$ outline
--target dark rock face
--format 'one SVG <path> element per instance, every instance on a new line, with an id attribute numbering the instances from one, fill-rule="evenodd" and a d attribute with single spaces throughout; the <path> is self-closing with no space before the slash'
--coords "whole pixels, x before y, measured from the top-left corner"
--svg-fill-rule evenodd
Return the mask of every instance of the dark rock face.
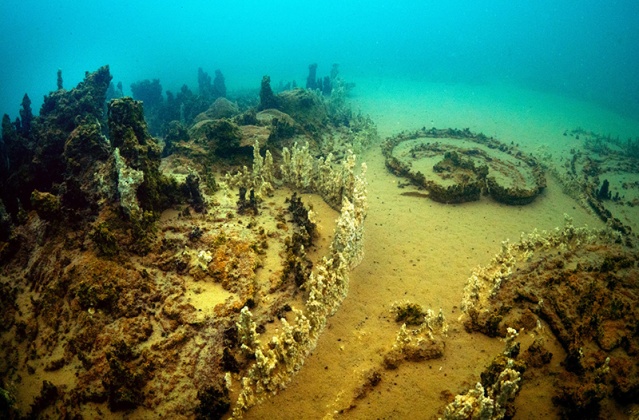
<path id="1" fill-rule="evenodd" d="M 129 160 L 129 164 L 138 169 L 139 163 L 137 160 L 139 157 L 139 151 L 135 147 L 148 145 L 154 141 L 148 132 L 146 123 L 144 119 L 143 105 L 142 101 L 137 101 L 125 96 L 124 98 L 116 99 L 109 104 L 108 115 L 108 124 L 111 143 L 114 148 L 120 148 L 121 155 Z"/>
<path id="2" fill-rule="evenodd" d="M 231 155 L 233 151 L 240 147 L 241 135 L 240 129 L 233 121 L 226 119 L 219 119 L 217 120 L 205 120 L 193 126 L 191 129 L 190 137 L 197 143 L 204 145 L 210 152 L 217 156 L 227 156 Z"/>
<path id="3" fill-rule="evenodd" d="M 67 139 L 63 153 L 64 162 L 66 166 L 65 177 L 65 190 L 62 203 L 67 207 L 75 209 L 90 208 L 96 212 L 98 202 L 103 195 L 107 195 L 113 190 L 110 186 L 112 179 L 110 170 L 106 167 L 106 163 L 110 157 L 112 152 L 109 141 L 101 132 L 101 125 L 96 121 L 92 123 L 84 124 L 74 129 Z"/>
<path id="4" fill-rule="evenodd" d="M 279 109 L 278 101 L 270 85 L 270 76 L 266 75 L 262 78 L 260 92 L 260 103 L 258 107 L 259 111 L 272 108 Z"/>
<path id="5" fill-rule="evenodd" d="M 134 170 L 143 172 L 144 180 L 137 190 L 137 197 L 142 210 L 147 211 L 158 212 L 179 200 L 179 190 L 176 182 L 162 175 L 159 170 L 161 159 L 161 149 L 148 132 L 144 117 L 142 102 L 127 97 L 113 100 L 109 105 L 108 116 L 108 123 L 111 143 L 113 147 L 118 149 L 127 166 Z"/>
<path id="6" fill-rule="evenodd" d="M 175 145 L 180 142 L 187 141 L 189 140 L 189 135 L 186 127 L 179 121 L 173 119 L 169 124 L 165 132 L 164 139 L 165 145 L 162 151 L 162 156 L 166 157 L 174 153 L 175 149 Z"/>
<path id="7" fill-rule="evenodd" d="M 63 155 L 65 143 L 72 131 L 81 125 L 88 123 L 104 123 L 104 114 L 107 89 L 112 78 L 107 65 L 92 73 L 86 73 L 85 79 L 75 88 L 69 91 L 60 90 L 53 92 L 44 98 L 44 102 L 39 115 L 35 120 L 33 136 L 36 144 L 35 155 L 32 163 L 35 174 L 34 182 L 39 189 L 48 190 L 51 183 L 61 181 L 61 176 L 65 171 Z"/>
<path id="8" fill-rule="evenodd" d="M 176 182 L 161 175 L 159 170 L 161 150 L 148 131 L 141 102 L 128 98 L 115 99 L 109 104 L 107 121 L 106 94 L 112 78 L 107 65 L 92 73 L 87 73 L 85 79 L 76 87 L 68 91 L 60 89 L 46 96 L 39 116 L 32 119 L 28 118 L 28 103 L 21 114 L 30 124 L 28 136 L 22 135 L 24 124 L 12 123 L 6 116 L 3 120 L 3 138 L 1 150 L 6 163 L 0 168 L 8 181 L 0 186 L 0 195 L 7 211 L 16 223 L 21 209 L 29 210 L 42 201 L 33 200 L 33 191 L 54 196 L 61 206 L 55 213 L 45 212 L 50 220 L 54 215 L 66 219 L 79 213 L 98 214 L 102 204 L 114 202 L 118 185 L 118 171 L 114 164 L 114 149 L 118 149 L 127 167 L 142 173 L 145 180 L 132 191 L 132 195 L 137 197 L 142 211 L 158 212 L 181 198 Z M 106 137 L 107 126 L 110 138 Z"/>
<path id="9" fill-rule="evenodd" d="M 79 176 L 78 168 L 89 169 L 88 162 L 97 159 L 105 159 L 108 154 L 108 144 L 101 139 L 101 128 L 104 121 L 104 114 L 106 94 L 111 78 L 108 66 L 104 66 L 92 73 L 87 72 L 84 80 L 75 88 L 67 91 L 60 89 L 45 97 L 39 116 L 32 118 L 28 101 L 26 105 L 23 99 L 22 122 L 18 121 L 13 128 L 7 116 L 3 119 L 3 142 L 6 146 L 6 162 L 7 182 L 0 185 L 0 195 L 6 202 L 7 209 L 14 219 L 21 208 L 31 209 L 30 197 L 33 190 L 58 194 L 65 191 L 68 183 L 82 185 L 82 181 L 71 181 L 70 177 Z M 78 194 L 80 187 L 71 186 L 72 194 Z"/>
<path id="10" fill-rule="evenodd" d="M 29 139 L 21 136 L 16 127 L 11 121 L 9 116 L 5 114 L 2 120 L 2 140 L 0 143 L 0 177 L 3 181 L 0 185 L 0 198 L 4 203 L 7 212 L 12 218 L 14 222 L 17 221 L 17 215 L 21 207 L 21 202 L 28 203 L 30 191 L 24 191 L 21 187 L 30 178 L 29 171 L 29 164 L 32 158 L 33 153 L 32 151 L 33 147 L 29 145 Z"/>
<path id="11" fill-rule="evenodd" d="M 212 84 L 211 82 L 211 78 L 202 68 L 198 68 L 198 79 L 199 93 L 206 101 L 211 102 L 221 97 L 226 97 L 226 92 L 225 79 L 222 73 L 218 68 L 215 72 L 215 77 Z"/>

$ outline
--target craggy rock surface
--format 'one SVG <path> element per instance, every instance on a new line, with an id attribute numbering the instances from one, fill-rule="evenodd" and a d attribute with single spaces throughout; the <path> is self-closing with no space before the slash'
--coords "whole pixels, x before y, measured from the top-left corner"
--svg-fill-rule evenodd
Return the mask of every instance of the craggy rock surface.
<path id="1" fill-rule="evenodd" d="M 282 266 L 277 253 L 297 230 L 293 215 L 288 216 L 283 199 L 280 204 L 262 205 L 259 217 L 210 212 L 206 218 L 177 213 L 155 224 L 157 232 L 149 243 L 146 255 L 141 257 L 127 250 L 128 242 L 133 240 L 115 214 L 94 226 L 74 232 L 59 232 L 34 214 L 27 224 L 16 229 L 22 244 L 16 258 L 2 268 L 3 331 L 14 332 L 3 336 L 0 372 L 4 389 L 18 390 L 20 382 L 29 384 L 42 374 L 53 372 L 74 377 L 64 388 L 59 388 L 46 413 L 58 415 L 94 415 L 91 403 L 106 403 L 110 411 L 130 410 L 137 407 L 169 413 L 187 415 L 203 403 L 201 392 L 211 386 L 224 389 L 221 381 L 226 371 L 240 372 L 249 362 L 240 350 L 234 326 L 240 309 L 246 305 L 251 306 L 263 333 L 268 322 L 286 316 L 292 295 L 300 289 L 282 270 L 273 274 L 265 291 L 261 292 L 255 272 L 262 265 Z M 259 304 L 267 293 L 272 304 Z M 278 228 L 269 223 L 276 218 L 282 221 Z M 180 400 L 179 406 L 171 405 L 170 400 Z M 110 241 L 100 246 L 97 241 Z"/>
<path id="2" fill-rule="evenodd" d="M 533 234 L 518 244 L 506 245 L 489 266 L 478 269 L 470 280 L 466 290 L 467 329 L 481 332 L 490 336 L 505 336 L 507 327 L 529 331 L 535 330 L 539 321 L 545 323 L 567 353 L 559 371 L 551 373 L 556 376 L 554 402 L 561 407 L 565 415 L 571 418 L 589 417 L 615 402 L 623 405 L 638 401 L 639 396 L 639 253 L 632 239 L 615 233 L 581 230 L 568 226 L 564 230 L 548 234 Z M 541 368 L 553 358 L 538 340 L 526 350 L 524 358 L 530 368 Z"/>
<path id="3" fill-rule="evenodd" d="M 0 418 L 100 418 L 123 415 L 216 418 L 226 414 L 244 384 L 241 379 L 249 371 L 261 373 L 254 360 L 261 351 L 257 339 L 255 353 L 247 352 L 237 328 L 242 308 L 248 308 L 255 338 L 260 334 L 265 343 L 285 327 L 293 335 L 296 319 L 307 319 L 294 307 L 302 307 L 312 291 L 305 287 L 315 264 L 329 253 L 335 212 L 318 198 L 315 206 L 331 216 L 317 230 L 305 198 L 271 187 L 267 196 L 242 187 L 239 196 L 226 185 L 220 190 L 215 180 L 217 169 L 238 169 L 234 163 L 247 163 L 244 136 L 250 137 L 251 156 L 260 158 L 260 145 L 275 147 L 283 141 L 314 140 L 316 149 L 322 138 L 286 130 L 284 119 L 259 123 L 252 108 L 233 120 L 213 110 L 233 107 L 219 99 L 202 121 L 189 129 L 177 121 L 171 124 L 164 163 L 161 144 L 148 133 L 142 102 L 125 97 L 104 102 L 111 77 L 106 65 L 69 91 L 60 89 L 46 98 L 39 116 L 32 119 L 23 111 L 23 120 L 30 123 L 29 131 L 3 118 L 3 155 L 11 164 L 1 167 L 3 175 L 11 173 L 10 182 L 1 184 L 0 224 Z M 339 263 L 323 262 L 324 275 L 331 280 L 329 268 L 351 264 L 336 250 Z M 303 337 L 296 335 L 282 344 L 297 350 Z M 282 384 L 295 370 L 289 366 L 276 377 Z M 334 133 L 338 130 L 326 121 L 313 120 L 324 128 Z M 370 120 L 359 119 L 368 125 L 359 135 L 376 131 Z M 318 96 L 311 92 L 314 107 L 327 108 Z M 344 148 L 357 134 L 347 133 L 341 137 Z M 242 402 L 240 412 L 257 403 L 258 399 Z M 306 353 L 291 357 L 300 367 Z M 331 300 L 334 313 L 343 297 Z M 289 103 L 292 115 L 301 101 Z M 17 158 L 17 151 L 25 151 L 27 158 Z M 352 247 L 349 238 L 339 245 Z M 307 167 L 315 162 L 308 154 Z M 318 315 L 326 308 L 315 306 Z M 313 331 L 320 334 L 323 323 Z"/>
<path id="4" fill-rule="evenodd" d="M 40 113 L 37 117 L 29 117 L 28 130 L 25 126 L 26 114 L 31 115 L 30 109 L 22 113 L 22 120 L 19 131 L 10 123 L 7 116 L 3 119 L 2 135 L 7 156 L 6 181 L 0 184 L 0 196 L 13 220 L 18 221 L 20 209 L 31 210 L 30 196 L 34 189 L 44 192 L 53 192 L 60 195 L 72 206 L 81 207 L 85 204 L 82 189 L 82 170 L 90 170 L 83 164 L 106 159 L 105 152 L 108 146 L 102 137 L 102 128 L 105 124 L 105 105 L 106 91 L 111 80 L 108 65 L 92 73 L 87 72 L 84 81 L 74 88 L 68 91 L 60 89 L 45 97 Z"/>

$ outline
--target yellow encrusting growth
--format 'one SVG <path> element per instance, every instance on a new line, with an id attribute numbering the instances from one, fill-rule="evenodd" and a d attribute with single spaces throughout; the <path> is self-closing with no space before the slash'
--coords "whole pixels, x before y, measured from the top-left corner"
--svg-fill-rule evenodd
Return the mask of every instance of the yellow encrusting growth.
<path id="1" fill-rule="evenodd" d="M 335 312 L 347 294 L 350 270 L 362 261 L 363 255 L 363 223 L 366 216 L 367 205 L 365 171 L 367 166 L 363 163 L 360 176 L 354 174 L 355 156 L 350 152 L 343 165 L 334 167 L 331 163 L 331 158 L 315 160 L 308 151 L 308 146 L 295 146 L 292 153 L 285 149 L 281 169 L 284 183 L 299 189 L 320 193 L 329 203 L 339 197 L 342 203 L 341 213 L 338 219 L 329 252 L 315 267 L 304 284 L 309 293 L 302 310 L 294 310 L 294 321 L 289 324 L 286 319 L 281 318 L 281 331 L 265 345 L 261 344 L 248 308 L 243 308 L 237 327 L 242 346 L 245 352 L 253 352 L 255 361 L 241 381 L 241 389 L 233 410 L 233 418 L 241 417 L 246 410 L 263 399 L 269 394 L 284 388 L 293 374 L 301 368 L 307 355 L 314 349 L 328 317 Z M 272 166 L 263 164 L 256 145 L 254 157 L 257 163 L 257 168 L 250 178 L 246 171 L 233 177 L 228 177 L 229 184 L 255 188 L 261 190 L 267 179 L 275 179 L 265 172 L 272 172 Z"/>

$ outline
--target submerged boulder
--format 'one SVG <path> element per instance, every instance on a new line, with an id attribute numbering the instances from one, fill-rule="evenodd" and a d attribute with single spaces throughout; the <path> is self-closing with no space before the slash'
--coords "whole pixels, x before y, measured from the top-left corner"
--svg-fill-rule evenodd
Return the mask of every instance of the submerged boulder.
<path id="1" fill-rule="evenodd" d="M 294 90 L 285 91 L 277 95 L 279 107 L 280 110 L 289 115 L 308 132 L 312 134 L 317 132 L 329 122 L 328 113 L 325 103 L 319 95 L 314 91 L 303 89 L 292 89 Z"/>
<path id="2" fill-rule="evenodd" d="M 240 113 L 238 105 L 232 102 L 225 98 L 221 97 L 216 99 L 206 111 L 197 115 L 194 121 L 196 123 L 205 120 L 210 120 L 234 117 Z"/>
<path id="3" fill-rule="evenodd" d="M 208 150 L 216 155 L 221 156 L 227 155 L 234 149 L 240 147 L 241 136 L 241 132 L 237 124 L 227 119 L 221 119 L 217 120 L 203 120 L 191 127 L 189 134 L 195 143 L 205 145 Z"/>

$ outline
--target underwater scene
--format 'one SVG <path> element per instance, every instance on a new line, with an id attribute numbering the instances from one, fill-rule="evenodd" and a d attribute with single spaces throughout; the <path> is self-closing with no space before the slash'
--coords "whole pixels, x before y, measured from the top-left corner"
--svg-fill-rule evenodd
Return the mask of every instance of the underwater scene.
<path id="1" fill-rule="evenodd" d="M 5 0 L 1 5 L 0 112 L 0 419 L 639 419 L 639 3 L 629 0 L 566 2 L 384 0 L 304 3 L 287 0 L 129 2 Z"/>

